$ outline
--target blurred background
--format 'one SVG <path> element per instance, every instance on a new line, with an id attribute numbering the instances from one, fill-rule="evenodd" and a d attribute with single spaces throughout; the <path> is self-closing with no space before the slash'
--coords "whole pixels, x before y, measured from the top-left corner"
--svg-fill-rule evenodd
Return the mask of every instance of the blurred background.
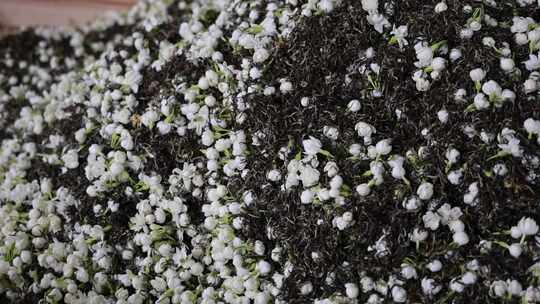
<path id="1" fill-rule="evenodd" d="M 109 10 L 125 11 L 135 4 L 136 0 L 0 0 L 0 36 L 12 32 L 14 28 L 22 26 L 71 26 L 83 24 L 93 19 Z"/>

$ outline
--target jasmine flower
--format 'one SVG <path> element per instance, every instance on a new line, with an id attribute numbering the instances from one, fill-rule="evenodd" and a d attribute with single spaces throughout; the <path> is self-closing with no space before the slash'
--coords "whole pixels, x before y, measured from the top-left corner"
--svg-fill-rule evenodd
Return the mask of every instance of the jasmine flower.
<path id="1" fill-rule="evenodd" d="M 384 15 L 376 13 L 371 13 L 370 11 L 370 13 L 367 17 L 368 23 L 372 25 L 378 33 L 383 33 L 384 29 L 384 27 L 390 26 L 389 22 Z"/>
<path id="2" fill-rule="evenodd" d="M 310 187 L 318 183 L 319 177 L 320 174 L 318 170 L 313 168 L 310 166 L 305 166 L 301 168 L 300 180 L 301 180 L 304 187 L 305 188 Z"/>
<path id="3" fill-rule="evenodd" d="M 371 190 L 368 184 L 364 183 L 365 184 L 361 184 L 356 187 L 356 192 L 361 196 L 366 196 L 370 194 Z"/>
<path id="4" fill-rule="evenodd" d="M 428 182 L 424 182 L 418 187 L 417 191 L 417 195 L 418 195 L 420 199 L 425 200 L 429 200 L 433 195 L 433 186 L 432 184 Z"/>
<path id="5" fill-rule="evenodd" d="M 271 181 L 279 181 L 281 179 L 281 175 L 279 171 L 280 170 L 272 169 L 274 170 L 270 170 L 267 174 L 267 179 Z"/>
<path id="6" fill-rule="evenodd" d="M 347 297 L 353 299 L 357 298 L 359 295 L 359 289 L 357 285 L 353 283 L 346 283 L 345 285 L 346 293 Z"/>
<path id="7" fill-rule="evenodd" d="M 437 116 L 440 122 L 444 124 L 446 124 L 448 122 L 449 112 L 443 109 L 437 112 Z"/>
<path id="8" fill-rule="evenodd" d="M 357 131 L 358 135 L 364 139 L 364 143 L 366 144 L 370 144 L 371 142 L 371 138 L 372 134 L 376 133 L 376 129 L 371 125 L 367 123 L 363 122 L 360 122 L 355 125 L 355 130 Z"/>
<path id="9" fill-rule="evenodd" d="M 440 220 L 441 219 L 439 215 L 438 214 L 431 211 L 429 211 L 422 217 L 424 224 L 424 225 L 426 228 L 430 228 L 432 230 L 437 230 L 439 226 Z"/>
<path id="10" fill-rule="evenodd" d="M 418 61 L 414 63 L 416 67 L 421 68 L 425 67 L 430 66 L 433 59 L 433 51 L 431 47 L 426 44 L 428 43 L 422 42 L 418 42 L 414 47 Z"/>
<path id="11" fill-rule="evenodd" d="M 421 284 L 422 289 L 424 294 L 431 297 L 435 295 L 441 290 L 442 286 L 436 284 L 434 279 L 426 278 L 426 277 L 422 279 Z"/>
<path id="12" fill-rule="evenodd" d="M 408 27 L 405 25 L 400 26 L 396 28 L 394 24 L 392 32 L 389 34 L 393 35 L 390 41 L 390 44 L 397 42 L 399 46 L 400 49 L 403 49 L 403 47 L 408 45 L 409 44 L 406 38 L 408 35 Z"/>
<path id="13" fill-rule="evenodd" d="M 347 107 L 349 111 L 353 112 L 357 112 L 361 109 L 361 105 L 359 101 L 355 99 L 349 102 Z"/>
<path id="14" fill-rule="evenodd" d="M 538 233 L 539 229 L 538 225 L 536 224 L 535 220 L 534 220 L 530 218 L 522 218 L 518 223 L 517 227 L 522 235 L 535 235 Z"/>
<path id="15" fill-rule="evenodd" d="M 407 294 L 405 290 L 400 286 L 396 286 L 393 286 L 391 290 L 392 297 L 394 302 L 399 303 L 403 303 L 407 301 Z"/>
<path id="16" fill-rule="evenodd" d="M 318 154 L 321 150 L 322 146 L 322 143 L 316 138 L 312 136 L 310 136 L 308 140 L 303 140 L 302 144 L 303 144 L 304 153 L 309 156 L 314 156 Z"/>
<path id="17" fill-rule="evenodd" d="M 435 259 L 426 265 L 427 268 L 432 272 L 439 272 L 442 268 L 442 264 L 439 260 Z"/>
<path id="18" fill-rule="evenodd" d="M 523 248 L 522 250 L 521 244 L 517 243 L 512 243 L 508 248 L 508 250 L 511 256 L 515 257 L 513 258 L 517 258 L 522 254 Z"/>
<path id="19" fill-rule="evenodd" d="M 253 61 L 256 63 L 261 63 L 265 61 L 269 58 L 269 54 L 267 50 L 263 48 L 258 48 L 260 49 L 256 49 L 253 55 Z"/>
<path id="20" fill-rule="evenodd" d="M 440 1 L 442 2 L 437 3 L 434 10 L 435 10 L 435 13 L 439 14 L 447 10 L 448 8 L 448 7 L 444 1 Z"/>
<path id="21" fill-rule="evenodd" d="M 453 234 L 453 241 L 460 246 L 466 245 L 469 242 L 469 238 L 467 234 L 463 231 L 459 231 Z"/>
<path id="22" fill-rule="evenodd" d="M 472 81 L 476 83 L 480 82 L 485 78 L 486 74 L 486 73 L 483 69 L 479 68 L 477 68 L 470 71 L 469 75 Z"/>
<path id="23" fill-rule="evenodd" d="M 62 161 L 63 161 L 66 168 L 70 169 L 74 169 L 78 167 L 79 165 L 78 159 L 78 155 L 77 151 L 78 150 L 72 149 L 62 156 Z"/>
<path id="24" fill-rule="evenodd" d="M 500 61 L 500 66 L 502 70 L 506 72 L 510 72 L 514 69 L 515 65 L 513 60 L 509 58 L 501 58 Z"/>
<path id="25" fill-rule="evenodd" d="M 528 60 L 523 62 L 524 63 L 527 70 L 532 71 L 539 69 L 540 69 L 540 61 L 539 56 L 534 54 L 530 54 Z"/>
<path id="26" fill-rule="evenodd" d="M 450 53 L 449 57 L 451 61 L 455 61 L 461 58 L 462 56 L 462 52 L 458 49 L 455 48 L 451 50 Z"/>
<path id="27" fill-rule="evenodd" d="M 368 12 L 377 11 L 378 9 L 378 0 L 363 0 L 361 1 L 362 7 L 363 9 Z"/>

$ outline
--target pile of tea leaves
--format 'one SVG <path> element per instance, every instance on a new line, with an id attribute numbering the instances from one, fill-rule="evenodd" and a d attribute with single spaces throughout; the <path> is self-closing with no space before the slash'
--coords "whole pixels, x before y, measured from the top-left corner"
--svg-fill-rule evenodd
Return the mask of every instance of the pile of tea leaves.
<path id="1" fill-rule="evenodd" d="M 257 303 L 540 303 L 540 1 L 532 0 L 275 0 L 143 0 L 127 13 L 112 13 L 79 29 L 28 28 L 0 39 L 0 303 Z"/>

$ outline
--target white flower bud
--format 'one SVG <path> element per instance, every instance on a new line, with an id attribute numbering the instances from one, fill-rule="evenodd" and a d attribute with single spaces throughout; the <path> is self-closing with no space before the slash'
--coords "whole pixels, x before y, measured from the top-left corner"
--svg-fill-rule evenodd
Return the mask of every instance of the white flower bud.
<path id="1" fill-rule="evenodd" d="M 281 179 L 281 175 L 279 171 L 280 170 L 272 169 L 274 170 L 270 170 L 267 174 L 267 179 L 271 181 L 279 181 Z"/>
<path id="2" fill-rule="evenodd" d="M 359 294 L 359 289 L 357 285 L 353 283 L 346 283 L 345 285 L 346 293 L 347 297 L 353 299 L 357 298 Z"/>
<path id="3" fill-rule="evenodd" d="M 264 276 L 271 272 L 271 265 L 267 262 L 263 260 L 262 260 L 257 263 L 257 268 L 260 274 Z"/>
<path id="4" fill-rule="evenodd" d="M 418 187 L 417 192 L 418 197 L 423 200 L 430 200 L 433 195 L 433 184 L 432 184 L 428 182 L 424 182 Z"/>
<path id="5" fill-rule="evenodd" d="M 312 202 L 315 194 L 314 193 L 313 191 L 309 190 L 304 190 L 301 194 L 301 203 L 304 204 L 308 204 Z"/>
<path id="6" fill-rule="evenodd" d="M 253 61 L 256 63 L 261 63 L 265 61 L 269 58 L 269 53 L 266 49 L 262 48 L 258 48 L 260 49 L 256 49 L 253 55 Z"/>
<path id="7" fill-rule="evenodd" d="M 522 248 L 520 244 L 518 243 L 513 243 L 515 244 L 511 244 L 508 248 L 510 255 L 516 258 L 517 258 L 521 255 L 522 251 Z"/>
<path id="8" fill-rule="evenodd" d="M 518 223 L 517 227 L 523 235 L 534 235 L 538 233 L 539 229 L 539 227 L 533 219 L 529 218 L 522 218 Z"/>
<path id="9" fill-rule="evenodd" d="M 462 56 L 462 52 L 458 49 L 452 49 L 449 56 L 451 61 L 455 61 L 461 58 Z"/>
<path id="10" fill-rule="evenodd" d="M 469 74 L 472 81 L 476 82 L 480 82 L 481 81 L 485 78 L 486 74 L 486 73 L 483 69 L 479 68 L 478 68 L 471 70 Z"/>
<path id="11" fill-rule="evenodd" d="M 366 196 L 370 194 L 371 190 L 368 184 L 366 183 L 365 183 L 358 185 L 356 188 L 357 193 L 361 196 Z"/>
<path id="12" fill-rule="evenodd" d="M 402 303 L 406 302 L 407 298 L 407 292 L 402 287 L 395 285 L 397 286 L 392 287 L 391 293 L 392 295 L 393 301 L 398 303 Z"/>
<path id="13" fill-rule="evenodd" d="M 467 234 L 463 231 L 459 231 L 453 234 L 453 242 L 461 246 L 465 245 L 469 242 L 469 238 Z"/>
<path id="14" fill-rule="evenodd" d="M 308 155 L 309 156 L 313 156 L 320 152 L 320 151 L 322 147 L 322 143 L 317 138 L 310 136 L 310 138 L 306 140 L 303 140 L 303 145 L 304 153 Z"/>
<path id="15" fill-rule="evenodd" d="M 348 103 L 348 107 L 347 107 L 349 111 L 354 112 L 358 112 L 361 108 L 361 102 L 355 99 L 353 100 L 352 100 Z"/>
<path id="16" fill-rule="evenodd" d="M 501 58 L 500 61 L 500 66 L 503 71 L 508 72 L 512 71 L 514 69 L 515 65 L 514 61 L 510 58 Z"/>
<path id="17" fill-rule="evenodd" d="M 427 264 L 427 268 L 432 272 L 439 272 L 442 268 L 442 263 L 438 260 L 436 259 Z"/>
<path id="18" fill-rule="evenodd" d="M 448 8 L 447 4 L 443 1 L 440 2 L 436 4 L 435 9 L 434 8 L 435 13 L 439 14 L 447 10 Z"/>

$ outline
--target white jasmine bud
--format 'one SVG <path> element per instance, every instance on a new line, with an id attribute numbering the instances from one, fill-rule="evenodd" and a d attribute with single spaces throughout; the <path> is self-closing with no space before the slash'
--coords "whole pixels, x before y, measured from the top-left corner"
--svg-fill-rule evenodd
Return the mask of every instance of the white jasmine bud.
<path id="1" fill-rule="evenodd" d="M 418 187 L 417 192 L 418 197 L 423 200 L 430 200 L 433 195 L 433 184 L 432 184 L 428 182 L 424 182 Z"/>
<path id="2" fill-rule="evenodd" d="M 262 260 L 257 263 L 257 268 L 261 275 L 267 275 L 271 270 L 271 265 L 267 262 L 263 260 Z"/>
<path id="3" fill-rule="evenodd" d="M 74 169 L 78 167 L 79 165 L 78 158 L 78 154 L 76 149 L 72 149 L 62 156 L 62 162 L 63 160 L 65 166 L 70 169 Z"/>
<path id="4" fill-rule="evenodd" d="M 438 260 L 436 259 L 427 264 L 427 268 L 432 272 L 439 272 L 442 268 L 442 263 Z"/>
<path id="5" fill-rule="evenodd" d="M 477 275 L 472 272 L 469 271 L 462 275 L 461 282 L 466 285 L 471 285 L 475 283 L 477 279 Z"/>
<path id="6" fill-rule="evenodd" d="M 393 286 L 391 291 L 392 297 L 394 302 L 401 303 L 403 303 L 407 301 L 407 294 L 405 290 L 400 286 L 396 286 Z"/>
<path id="7" fill-rule="evenodd" d="M 522 253 L 522 249 L 521 244 L 517 243 L 512 243 L 508 248 L 508 252 L 509 250 L 510 255 L 516 258 L 518 258 Z"/>
<path id="8" fill-rule="evenodd" d="M 446 65 L 446 61 L 444 58 L 440 57 L 436 57 L 432 59 L 431 66 L 434 71 L 439 71 L 439 72 L 445 69 Z"/>
<path id="9" fill-rule="evenodd" d="M 515 65 L 514 61 L 512 59 L 508 58 L 501 58 L 500 61 L 500 66 L 502 70 L 506 72 L 510 72 L 514 69 Z"/>
<path id="10" fill-rule="evenodd" d="M 281 175 L 279 171 L 280 170 L 272 169 L 274 170 L 270 170 L 267 174 L 267 179 L 271 181 L 279 181 L 281 179 Z"/>
<path id="11" fill-rule="evenodd" d="M 517 226 L 522 235 L 535 235 L 539 232 L 539 227 L 533 219 L 529 218 L 523 218 L 518 222 Z"/>
<path id="12" fill-rule="evenodd" d="M 328 126 L 324 126 L 323 129 L 323 134 L 328 138 L 332 140 L 337 140 L 338 136 L 339 136 L 339 132 L 337 128 Z"/>
<path id="13" fill-rule="evenodd" d="M 303 284 L 300 289 L 301 294 L 304 295 L 310 294 L 313 290 L 313 286 L 311 282 L 307 282 Z"/>
<path id="14" fill-rule="evenodd" d="M 163 135 L 168 134 L 171 130 L 171 124 L 168 123 L 164 121 L 159 121 L 157 124 L 157 126 L 159 133 Z"/>
<path id="15" fill-rule="evenodd" d="M 258 48 L 260 49 L 256 49 L 253 55 L 253 61 L 256 63 L 261 63 L 265 61 L 269 58 L 269 54 L 267 50 L 263 48 Z"/>
<path id="16" fill-rule="evenodd" d="M 406 264 L 404 265 L 402 265 L 401 275 L 407 280 L 412 279 L 417 277 L 417 273 L 414 267 Z"/>
<path id="17" fill-rule="evenodd" d="M 287 81 L 282 81 L 280 87 L 280 91 L 284 94 L 285 94 L 289 93 L 293 91 L 293 86 L 291 82 Z"/>
<path id="18" fill-rule="evenodd" d="M 523 89 L 525 93 L 529 94 L 535 92 L 537 89 L 537 83 L 535 80 L 531 79 L 527 79 L 523 84 Z"/>
<path id="19" fill-rule="evenodd" d="M 499 280 L 492 282 L 492 284 L 490 286 L 490 292 L 497 297 L 502 297 L 506 294 L 507 290 L 507 286 L 506 282 Z"/>
<path id="20" fill-rule="evenodd" d="M 469 238 L 467 234 L 463 231 L 459 231 L 453 234 L 453 242 L 461 246 L 465 245 L 469 242 Z"/>
<path id="21" fill-rule="evenodd" d="M 358 185 L 356 188 L 357 193 L 361 196 L 366 196 L 370 194 L 371 190 L 368 184 L 366 183 L 365 183 Z"/>
<path id="22" fill-rule="evenodd" d="M 536 120 L 532 118 L 527 118 L 529 119 L 526 119 L 523 125 L 528 134 L 536 134 L 540 135 L 540 120 Z"/>
<path id="23" fill-rule="evenodd" d="M 361 1 L 362 7 L 366 12 L 378 11 L 378 0 L 363 0 Z"/>
<path id="24" fill-rule="evenodd" d="M 313 156 L 319 153 L 322 147 L 322 143 L 317 138 L 310 136 L 310 138 L 306 140 L 303 140 L 302 144 L 303 144 L 304 153 L 309 156 Z"/>
<path id="25" fill-rule="evenodd" d="M 479 93 L 475 95 L 474 100 L 474 104 L 476 108 L 476 109 L 481 110 L 489 108 L 489 102 L 485 95 L 483 93 Z"/>
<path id="26" fill-rule="evenodd" d="M 309 190 L 304 190 L 301 194 L 301 203 L 306 204 L 308 204 L 312 202 L 314 198 L 315 194 L 313 191 Z"/>
<path id="27" fill-rule="evenodd" d="M 452 49 L 449 56 L 451 61 L 455 61 L 461 58 L 462 56 L 462 52 L 458 49 Z"/>
<path id="28" fill-rule="evenodd" d="M 359 100 L 353 99 L 355 100 L 351 100 L 348 104 L 348 107 L 347 107 L 349 111 L 354 112 L 358 112 L 361 108 L 361 104 Z"/>
<path id="29" fill-rule="evenodd" d="M 378 155 L 386 155 L 390 153 L 392 149 L 392 147 L 390 144 L 390 140 L 388 139 L 378 141 L 375 148 Z"/>
<path id="30" fill-rule="evenodd" d="M 300 180 L 301 180 L 304 187 L 305 188 L 313 186 L 318 183 L 319 178 L 320 174 L 318 170 L 313 168 L 309 166 L 306 166 L 301 169 Z"/>
<path id="31" fill-rule="evenodd" d="M 346 283 L 345 285 L 346 293 L 347 297 L 353 299 L 357 298 L 359 294 L 359 289 L 357 285 L 353 283 Z"/>
<path id="32" fill-rule="evenodd" d="M 486 74 L 486 73 L 483 69 L 479 68 L 478 68 L 471 70 L 469 74 L 472 81 L 476 82 L 480 82 L 481 81 L 485 78 Z"/>
<path id="33" fill-rule="evenodd" d="M 436 4 L 434 11 L 435 9 L 435 13 L 439 14 L 447 10 L 448 8 L 448 7 L 444 1 L 442 1 L 438 3 L 437 2 L 437 6 Z"/>
<path id="34" fill-rule="evenodd" d="M 439 121 L 444 124 L 448 122 L 448 119 L 449 115 L 447 111 L 443 109 L 443 110 L 438 111 L 437 114 Z"/>

